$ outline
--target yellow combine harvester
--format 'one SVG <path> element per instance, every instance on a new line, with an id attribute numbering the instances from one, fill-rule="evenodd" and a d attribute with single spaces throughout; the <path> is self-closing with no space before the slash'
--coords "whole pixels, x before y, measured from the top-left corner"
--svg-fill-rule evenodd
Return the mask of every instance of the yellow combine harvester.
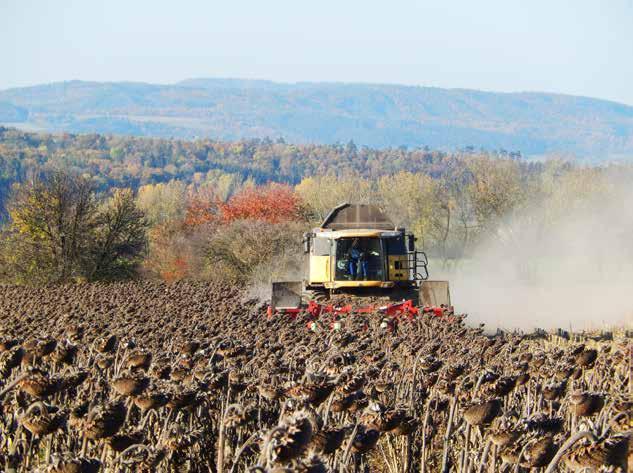
<path id="1" fill-rule="evenodd" d="M 303 245 L 305 257 L 303 280 L 273 282 L 271 304 L 273 310 L 298 308 L 310 301 L 324 302 L 334 294 L 341 293 L 349 294 L 359 298 L 385 298 L 392 301 L 412 300 L 416 306 L 451 306 L 448 281 L 428 281 L 428 260 L 425 253 L 415 249 L 415 236 L 403 228 L 396 227 L 375 205 L 357 205 L 345 203 L 338 206 L 331 211 L 320 226 L 304 234 Z"/>

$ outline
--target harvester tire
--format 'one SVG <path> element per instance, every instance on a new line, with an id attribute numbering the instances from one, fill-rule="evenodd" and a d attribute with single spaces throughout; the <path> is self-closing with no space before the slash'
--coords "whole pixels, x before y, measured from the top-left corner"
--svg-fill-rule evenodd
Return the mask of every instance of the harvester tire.
<path id="1" fill-rule="evenodd" d="M 319 290 L 318 288 L 313 290 L 306 290 L 303 294 L 303 298 L 306 302 L 313 301 L 319 303 L 325 303 L 329 299 L 329 295 L 325 289 Z"/>

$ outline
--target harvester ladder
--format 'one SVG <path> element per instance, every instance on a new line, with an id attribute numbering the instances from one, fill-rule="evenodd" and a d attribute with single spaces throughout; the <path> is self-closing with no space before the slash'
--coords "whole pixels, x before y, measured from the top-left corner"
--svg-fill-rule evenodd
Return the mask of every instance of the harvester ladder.
<path id="1" fill-rule="evenodd" d="M 418 281 L 427 280 L 429 276 L 428 269 L 428 259 L 426 254 L 422 251 L 413 251 L 408 253 L 407 267 L 403 268 L 409 271 L 412 280 Z"/>

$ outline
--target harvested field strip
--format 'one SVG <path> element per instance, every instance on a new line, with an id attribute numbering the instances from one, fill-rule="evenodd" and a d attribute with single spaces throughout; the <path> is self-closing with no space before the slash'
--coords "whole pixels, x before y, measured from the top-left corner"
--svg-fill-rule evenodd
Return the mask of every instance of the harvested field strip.
<path id="1" fill-rule="evenodd" d="M 241 289 L 227 285 L 186 282 L 172 284 L 142 282 L 29 288 L 0 287 L 0 471 L 248 471 L 344 471 L 499 471 L 512 468 L 537 471 L 551 464 L 553 471 L 578 471 L 585 467 L 623 468 L 632 461 L 629 449 L 633 405 L 630 368 L 631 346 L 627 338 L 572 343 L 517 335 L 485 336 L 480 328 L 468 328 L 462 318 L 422 317 L 385 328 L 379 314 L 353 315 L 342 320 L 340 331 L 330 331 L 326 319 L 313 331 L 306 329 L 307 317 L 266 319 L 264 308 L 256 301 L 244 301 Z"/>

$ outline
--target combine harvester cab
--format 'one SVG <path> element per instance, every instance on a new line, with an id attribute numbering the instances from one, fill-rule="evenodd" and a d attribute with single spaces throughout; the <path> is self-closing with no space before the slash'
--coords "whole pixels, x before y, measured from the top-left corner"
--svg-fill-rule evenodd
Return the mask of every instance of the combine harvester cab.
<path id="1" fill-rule="evenodd" d="M 380 308 L 389 312 L 391 307 L 413 312 L 420 308 L 427 313 L 431 310 L 436 314 L 452 311 L 448 281 L 428 281 L 428 260 L 425 253 L 415 248 L 415 235 L 396 225 L 377 207 L 372 205 L 355 205 L 346 203 L 338 206 L 331 211 L 320 226 L 305 234 L 303 241 L 304 248 L 303 281 L 273 281 L 269 314 L 282 313 L 297 314 L 304 309 L 314 312 L 342 310 L 326 303 L 337 294 L 348 295 L 352 302 L 345 305 L 346 312 L 355 311 L 367 312 L 374 309 L 376 300 L 385 300 L 386 304 Z"/>

